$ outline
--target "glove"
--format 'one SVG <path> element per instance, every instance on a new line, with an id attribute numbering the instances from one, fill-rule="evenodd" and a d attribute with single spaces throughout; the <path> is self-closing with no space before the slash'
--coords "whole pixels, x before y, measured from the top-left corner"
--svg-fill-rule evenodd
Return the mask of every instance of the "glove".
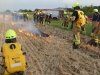
<path id="1" fill-rule="evenodd" d="M 86 30 L 84 26 L 81 27 L 82 33 L 82 34 L 86 34 Z"/>

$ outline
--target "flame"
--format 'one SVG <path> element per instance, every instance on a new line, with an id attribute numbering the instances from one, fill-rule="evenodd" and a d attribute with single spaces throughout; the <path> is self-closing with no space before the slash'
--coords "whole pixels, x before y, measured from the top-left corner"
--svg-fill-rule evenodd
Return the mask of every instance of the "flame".
<path id="1" fill-rule="evenodd" d="M 11 22 L 11 25 L 16 25 L 18 23 L 14 22 Z"/>
<path id="2" fill-rule="evenodd" d="M 31 36 L 30 33 L 26 32 L 24 34 L 28 36 Z"/>
<path id="3" fill-rule="evenodd" d="M 35 34 L 28 32 L 28 30 L 24 28 L 22 29 L 18 29 L 19 32 L 25 34 L 23 35 L 30 36 L 35 38 L 39 37 L 43 37 L 42 36 L 38 34 Z M 49 36 L 50 39 L 52 36 Z"/>
<path id="4" fill-rule="evenodd" d="M 28 36 L 33 36 L 32 32 L 31 34 L 25 29 L 18 29 L 18 31 Z"/>
<path id="5" fill-rule="evenodd" d="M 23 31 L 20 29 L 17 30 L 22 33 Z"/>
<path id="6" fill-rule="evenodd" d="M 12 22 L 12 25 L 14 25 L 14 22 Z"/>

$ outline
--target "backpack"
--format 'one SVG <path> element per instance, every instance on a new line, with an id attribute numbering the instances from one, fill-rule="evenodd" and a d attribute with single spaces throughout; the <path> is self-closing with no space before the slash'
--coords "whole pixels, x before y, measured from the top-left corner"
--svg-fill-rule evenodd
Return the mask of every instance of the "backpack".
<path id="1" fill-rule="evenodd" d="M 77 10 L 78 14 L 78 21 L 77 19 L 76 23 L 78 27 L 83 26 L 85 25 L 86 21 L 85 17 L 81 10 Z"/>
<path id="2" fill-rule="evenodd" d="M 6 43 L 8 44 L 4 44 L 2 47 L 2 51 L 1 49 L 3 60 L 2 61 L 4 64 L 5 72 L 4 70 L 4 75 L 5 75 L 8 74 L 6 75 L 18 72 L 24 72 L 26 68 L 26 61 L 25 56 L 21 49 L 21 44 L 17 43 Z"/>

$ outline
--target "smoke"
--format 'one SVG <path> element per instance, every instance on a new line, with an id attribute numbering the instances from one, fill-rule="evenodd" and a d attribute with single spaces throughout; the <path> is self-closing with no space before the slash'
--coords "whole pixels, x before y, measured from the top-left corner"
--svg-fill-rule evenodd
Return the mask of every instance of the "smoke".
<path id="1" fill-rule="evenodd" d="M 33 22 L 35 21 L 28 21 L 24 22 L 23 20 L 18 20 L 16 23 L 18 24 L 16 26 L 22 30 L 23 32 L 27 32 L 31 34 L 38 35 L 40 35 L 44 37 L 48 37 L 49 35 L 41 31 L 37 28 L 36 27 L 35 25 L 37 25 Z"/>
<path id="2" fill-rule="evenodd" d="M 35 25 L 34 21 L 30 21 L 26 22 L 22 21 L 17 21 L 17 25 L 16 26 L 24 31 L 26 31 L 33 34 L 41 34 L 39 30 L 35 27 Z"/>
<path id="3" fill-rule="evenodd" d="M 20 16 L 20 17 L 18 17 L 18 13 L 16 13 L 17 15 L 12 15 L 12 14 L 2 14 L 0 15 L 0 22 L 4 23 L 4 25 L 6 30 L 6 25 L 7 25 L 7 27 L 8 27 L 8 25 L 10 25 L 9 28 L 12 28 L 11 24 L 14 25 L 16 28 L 20 29 L 23 33 L 26 32 L 30 34 L 34 34 L 34 35 L 40 35 L 44 37 L 47 37 L 50 35 L 46 34 L 44 32 L 40 31 L 38 28 L 36 28 L 36 25 L 33 20 L 28 20 L 23 18 L 23 17 Z M 8 28 L 7 29 L 8 29 Z"/>

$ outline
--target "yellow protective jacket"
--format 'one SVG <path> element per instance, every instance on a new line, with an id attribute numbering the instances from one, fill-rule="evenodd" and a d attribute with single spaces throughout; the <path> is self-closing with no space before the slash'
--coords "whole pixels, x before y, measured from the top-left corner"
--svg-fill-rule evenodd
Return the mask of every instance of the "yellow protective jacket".
<path id="1" fill-rule="evenodd" d="M 78 28 L 79 27 L 80 29 L 80 27 L 85 25 L 86 21 L 85 17 L 81 10 L 76 10 L 78 13 L 78 18 L 76 22 Z"/>
<path id="2" fill-rule="evenodd" d="M 25 56 L 22 51 L 21 48 L 21 44 L 17 43 L 6 43 L 8 44 L 4 44 L 2 47 L 2 50 L 3 62 L 5 66 L 3 67 L 6 67 L 4 74 L 4 75 L 17 72 L 21 71 L 25 71 L 26 67 L 26 61 Z"/>

